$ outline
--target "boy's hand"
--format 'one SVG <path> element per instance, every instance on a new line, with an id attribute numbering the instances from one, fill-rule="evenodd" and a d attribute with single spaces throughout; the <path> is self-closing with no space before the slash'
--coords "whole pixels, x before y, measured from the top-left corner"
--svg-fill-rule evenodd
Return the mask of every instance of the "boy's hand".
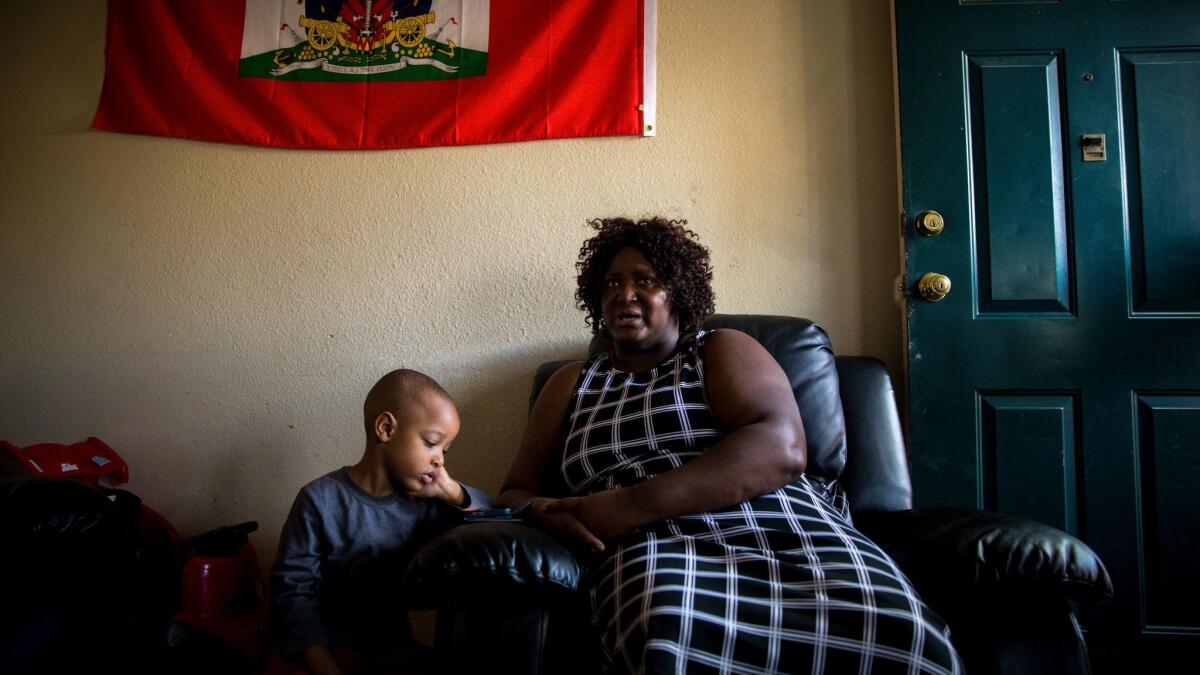
<path id="1" fill-rule="evenodd" d="M 420 490 L 409 492 L 409 496 L 425 498 L 437 498 L 457 507 L 461 507 L 465 501 L 466 494 L 460 483 L 450 477 L 444 465 L 434 473 L 430 482 L 424 484 Z"/>

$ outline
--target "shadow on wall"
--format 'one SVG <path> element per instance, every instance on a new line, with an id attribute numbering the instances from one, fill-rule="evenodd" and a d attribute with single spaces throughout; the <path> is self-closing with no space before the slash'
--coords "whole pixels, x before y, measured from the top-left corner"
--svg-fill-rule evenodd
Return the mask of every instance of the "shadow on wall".
<path id="1" fill-rule="evenodd" d="M 489 356 L 486 363 L 459 367 L 454 377 L 444 384 L 458 402 L 463 425 L 449 460 L 454 475 L 495 495 L 517 451 L 528 418 L 528 398 L 534 374 L 538 366 L 547 361 L 572 358 L 585 358 L 587 337 L 582 334 L 576 343 L 549 347 L 514 347 Z"/>
<path id="2" fill-rule="evenodd" d="M 838 3 L 798 3 L 794 8 L 800 15 L 794 23 L 802 29 L 795 40 L 804 57 L 798 85 L 805 96 L 805 127 L 801 130 L 812 165 L 821 168 L 806 175 L 810 183 L 807 193 L 818 198 L 809 216 L 816 222 L 817 246 L 824 260 L 857 260 L 860 264 L 822 276 L 821 295 L 837 306 L 879 309 L 862 312 L 862 323 L 851 328 L 860 332 L 859 336 L 833 336 L 835 342 L 860 339 L 865 353 L 879 355 L 895 374 L 901 365 L 900 312 L 893 309 L 892 278 L 899 270 L 895 144 L 890 15 L 886 0 Z"/>

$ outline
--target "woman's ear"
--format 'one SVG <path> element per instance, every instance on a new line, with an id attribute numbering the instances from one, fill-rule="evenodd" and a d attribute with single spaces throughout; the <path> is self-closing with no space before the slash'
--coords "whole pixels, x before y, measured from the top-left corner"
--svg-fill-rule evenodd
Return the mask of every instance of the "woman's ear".
<path id="1" fill-rule="evenodd" d="M 395 434 L 398 427 L 397 421 L 394 415 L 388 411 L 383 411 L 376 418 L 373 425 L 373 429 L 376 440 L 381 443 L 385 443 L 391 440 Z"/>

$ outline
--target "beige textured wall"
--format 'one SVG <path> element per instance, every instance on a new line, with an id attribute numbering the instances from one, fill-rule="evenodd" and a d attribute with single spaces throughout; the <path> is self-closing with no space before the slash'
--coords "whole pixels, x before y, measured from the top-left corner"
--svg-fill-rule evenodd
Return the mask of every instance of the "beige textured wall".
<path id="1" fill-rule="evenodd" d="M 88 129 L 103 77 L 104 3 L 47 3 L 38 22 L 54 31 L 13 30 L 0 67 L 0 157 L 0 437 L 20 444 L 102 437 L 133 467 L 130 487 L 187 533 L 246 519 L 260 520 L 259 553 L 269 557 L 291 499 L 303 482 L 359 456 L 361 396 L 378 375 L 401 364 L 429 372 L 457 396 L 465 425 L 449 461 L 453 473 L 490 491 L 498 488 L 523 427 L 529 376 L 538 362 L 580 353 L 586 329 L 572 302 L 573 262 L 590 216 L 660 214 L 687 218 L 713 251 L 719 311 L 805 315 L 825 325 L 840 352 L 879 355 L 896 371 L 900 357 L 900 317 L 889 288 L 899 268 L 889 14 L 887 0 L 659 0 L 659 136 L 652 139 L 608 138 L 382 152 L 285 151 L 96 132 Z"/>

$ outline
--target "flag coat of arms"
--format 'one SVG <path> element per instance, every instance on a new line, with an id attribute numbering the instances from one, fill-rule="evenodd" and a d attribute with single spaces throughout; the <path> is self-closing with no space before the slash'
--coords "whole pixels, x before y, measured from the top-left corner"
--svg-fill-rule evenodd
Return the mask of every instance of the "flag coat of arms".
<path id="1" fill-rule="evenodd" d="M 225 0 L 109 0 L 105 80 L 94 126 L 105 130 L 280 147 L 340 149 L 391 148 L 483 143 L 602 135 L 652 135 L 654 126 L 654 0 Z"/>

